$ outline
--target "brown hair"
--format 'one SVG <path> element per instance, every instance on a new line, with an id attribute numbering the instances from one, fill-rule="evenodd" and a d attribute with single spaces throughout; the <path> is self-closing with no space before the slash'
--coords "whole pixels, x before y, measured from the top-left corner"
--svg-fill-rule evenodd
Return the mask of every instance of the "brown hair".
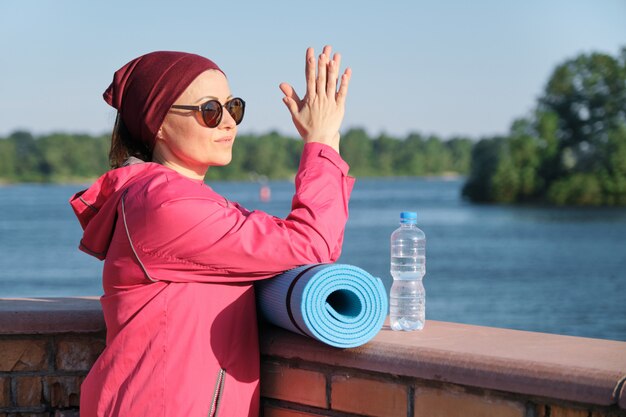
<path id="1" fill-rule="evenodd" d="M 152 150 L 145 143 L 138 139 L 133 138 L 123 121 L 119 112 L 118 112 L 112 134 L 111 142 L 111 146 L 109 154 L 109 163 L 112 169 L 121 167 L 128 158 L 135 157 L 147 162 L 152 161 Z"/>

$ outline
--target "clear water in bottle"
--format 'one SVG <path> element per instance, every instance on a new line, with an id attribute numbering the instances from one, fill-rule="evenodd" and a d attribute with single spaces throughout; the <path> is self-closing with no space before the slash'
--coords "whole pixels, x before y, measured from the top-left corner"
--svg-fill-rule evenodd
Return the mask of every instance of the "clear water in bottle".
<path id="1" fill-rule="evenodd" d="M 425 234 L 417 226 L 417 215 L 413 212 L 402 212 L 400 218 L 400 227 L 391 234 L 391 267 L 390 271 L 393 278 L 393 282 L 390 292 L 390 324 L 393 330 L 400 330 L 409 331 L 423 329 L 425 322 L 425 291 L 422 280 L 425 274 Z"/>

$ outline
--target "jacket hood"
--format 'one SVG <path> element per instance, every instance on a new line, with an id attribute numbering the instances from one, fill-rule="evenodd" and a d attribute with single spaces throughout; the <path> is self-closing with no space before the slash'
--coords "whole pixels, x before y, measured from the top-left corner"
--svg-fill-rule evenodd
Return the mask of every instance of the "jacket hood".
<path id="1" fill-rule="evenodd" d="M 105 259 L 117 219 L 117 209 L 120 201 L 126 189 L 133 183 L 163 168 L 160 164 L 152 163 L 138 163 L 109 171 L 103 175 L 90 187 L 73 195 L 69 201 L 84 231 L 79 247 L 83 251 L 101 260 Z"/>

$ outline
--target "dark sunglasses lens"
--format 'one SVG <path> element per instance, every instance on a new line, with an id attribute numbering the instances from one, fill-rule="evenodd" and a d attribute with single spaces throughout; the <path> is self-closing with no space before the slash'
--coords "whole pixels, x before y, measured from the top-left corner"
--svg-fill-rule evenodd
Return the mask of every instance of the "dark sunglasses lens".
<path id="1" fill-rule="evenodd" d="M 239 98 L 235 98 L 226 103 L 227 110 L 237 124 L 240 124 L 243 119 L 245 108 L 245 104 L 243 100 Z"/>
<path id="2" fill-rule="evenodd" d="M 202 105 L 202 113 L 203 119 L 207 127 L 213 128 L 219 125 L 221 120 L 222 112 L 222 107 L 220 103 L 216 100 L 212 100 Z"/>

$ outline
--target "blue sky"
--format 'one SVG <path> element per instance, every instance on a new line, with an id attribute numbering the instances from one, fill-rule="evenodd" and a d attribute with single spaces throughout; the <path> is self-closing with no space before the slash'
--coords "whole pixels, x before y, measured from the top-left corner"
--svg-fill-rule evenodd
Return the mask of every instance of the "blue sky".
<path id="1" fill-rule="evenodd" d="M 300 93 L 304 87 L 303 67 L 305 47 L 312 46 L 319 52 L 324 44 L 331 44 L 353 70 L 344 128 L 363 127 L 373 136 L 384 132 L 401 138 L 411 132 L 446 136 L 463 135 L 476 138 L 507 132 L 513 119 L 529 114 L 555 66 L 580 53 L 595 51 L 617 55 L 621 46 L 626 46 L 626 1 L 618 0 L 432 1 L 254 1 L 86 1 L 2 1 L 0 9 L 0 136 L 22 128 L 37 134 L 55 131 L 95 133 L 109 133 L 116 113 L 104 103 L 101 95 L 110 82 L 114 71 L 135 57 L 154 50 L 181 50 L 200 54 L 215 60 L 228 75 L 232 92 L 244 98 L 248 106 L 241 133 L 262 133 L 272 130 L 297 136 L 278 89 L 279 82 L 291 82 Z"/>

